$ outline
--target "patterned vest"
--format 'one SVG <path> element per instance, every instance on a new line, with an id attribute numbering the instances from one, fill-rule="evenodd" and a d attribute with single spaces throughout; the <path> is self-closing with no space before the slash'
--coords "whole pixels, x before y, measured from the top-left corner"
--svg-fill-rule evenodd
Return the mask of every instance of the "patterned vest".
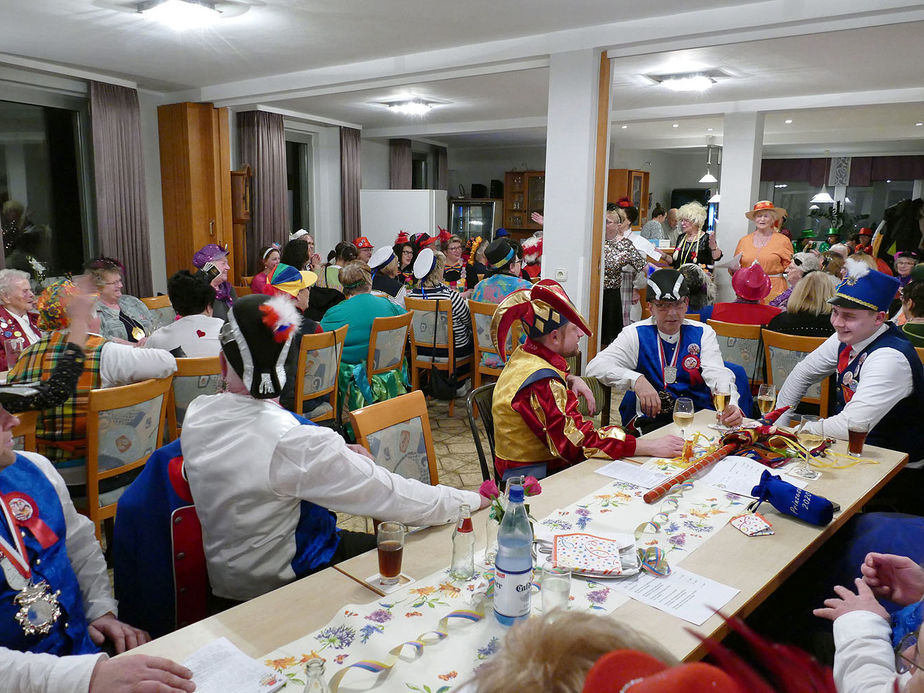
<path id="1" fill-rule="evenodd" d="M 78 381 L 76 394 L 60 406 L 44 410 L 37 424 L 38 452 L 56 463 L 84 457 L 86 453 L 86 417 L 89 391 L 100 387 L 100 358 L 105 339 L 97 335 L 90 335 L 84 348 L 85 355 L 84 370 Z M 8 382 L 32 382 L 49 378 L 68 342 L 67 335 L 55 330 L 23 353 L 8 377 Z"/>
<path id="2" fill-rule="evenodd" d="M 908 453 L 910 461 L 924 460 L 924 438 L 913 423 L 914 417 L 924 410 L 924 368 L 914 348 L 895 325 L 889 324 L 888 329 L 854 357 L 842 372 L 838 373 L 834 413 L 839 413 L 859 386 L 863 364 L 870 353 L 880 348 L 888 347 L 899 351 L 909 363 L 912 372 L 913 390 L 911 394 L 894 405 L 868 434 L 866 443 Z M 838 354 L 850 346 L 842 343 Z M 845 390 L 850 391 L 845 400 Z"/>
<path id="3" fill-rule="evenodd" d="M 638 361 L 634 370 L 642 374 L 657 391 L 665 389 L 659 352 L 659 340 L 663 346 L 665 365 L 673 363 L 674 349 L 680 349 L 675 363 L 676 371 L 676 381 L 666 386 L 667 391 L 675 398 L 688 397 L 692 399 L 696 410 L 713 408 L 710 391 L 703 381 L 701 371 L 701 350 L 703 326 L 682 324 L 680 338 L 676 347 L 661 340 L 656 325 L 640 325 L 636 328 L 639 342 Z M 625 423 L 635 417 L 636 399 L 626 397 L 620 407 L 620 413 Z"/>
<path id="4" fill-rule="evenodd" d="M 52 592 L 61 590 L 58 600 L 62 613 L 48 634 L 27 636 L 14 617 L 20 608 L 13 600 L 17 594 L 0 575 L 0 646 L 19 651 L 60 655 L 72 655 L 94 653 L 98 650 L 89 637 L 81 592 L 66 549 L 67 529 L 61 504 L 53 485 L 39 468 L 23 455 L 17 455 L 14 463 L 0 471 L 0 491 L 8 501 L 12 495 L 25 495 L 39 517 L 57 537 L 45 548 L 27 527 L 23 528 L 25 545 L 33 575 L 33 582 L 46 581 Z M 0 520 L 0 534 L 7 542 L 11 541 L 10 531 L 5 521 Z"/>
<path id="5" fill-rule="evenodd" d="M 510 357 L 496 384 L 493 397 L 492 412 L 494 422 L 495 450 L 497 457 L 513 462 L 537 463 L 558 458 L 550 449 L 547 442 L 536 437 L 525 423 L 519 413 L 512 408 L 512 400 L 522 388 L 540 380 L 552 378 L 560 380 L 564 385 L 568 372 L 555 368 L 551 363 L 540 356 L 530 353 L 523 348 L 517 348 Z"/>

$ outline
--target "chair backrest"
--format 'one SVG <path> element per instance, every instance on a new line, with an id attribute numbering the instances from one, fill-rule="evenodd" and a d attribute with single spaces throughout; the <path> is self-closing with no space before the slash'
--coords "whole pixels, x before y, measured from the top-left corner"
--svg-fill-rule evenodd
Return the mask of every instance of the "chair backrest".
<path id="1" fill-rule="evenodd" d="M 767 369 L 767 383 L 775 386 L 778 391 L 788 375 L 804 357 L 824 343 L 825 337 L 796 336 L 780 333 L 764 329 L 762 333 Z M 822 417 L 827 416 L 829 404 L 829 388 L 825 379 L 808 387 L 802 401 L 818 405 Z"/>
<path id="2" fill-rule="evenodd" d="M 752 384 L 763 382 L 760 367 L 762 357 L 761 348 L 761 326 L 729 323 L 709 319 L 706 323 L 715 330 L 718 342 L 723 359 L 742 366 L 748 374 Z"/>
<path id="3" fill-rule="evenodd" d="M 100 497 L 99 485 L 101 480 L 114 478 L 143 466 L 152 452 L 160 446 L 163 436 L 169 392 L 173 375 L 164 378 L 152 379 L 119 387 L 91 390 L 88 397 L 87 428 L 87 513 L 96 526 L 98 537 L 101 520 L 115 515 L 116 502 L 104 502 Z"/>
<path id="4" fill-rule="evenodd" d="M 425 396 L 421 390 L 415 391 L 350 412 L 349 417 L 358 442 L 370 452 L 377 464 L 401 476 L 434 485 L 438 483 L 438 472 Z"/>
<path id="5" fill-rule="evenodd" d="M 582 369 L 582 363 L 583 355 L 581 351 L 578 351 L 572 355 L 565 358 L 570 374 L 580 376 Z"/>
<path id="6" fill-rule="evenodd" d="M 603 383 L 595 377 L 586 376 L 582 376 L 582 379 L 592 392 L 594 396 L 596 407 L 595 411 L 599 413 L 601 417 L 601 426 L 609 426 L 611 418 L 611 388 Z M 583 416 L 590 417 L 591 415 L 587 406 L 587 401 L 583 398 L 578 398 L 578 410 Z"/>
<path id="7" fill-rule="evenodd" d="M 188 405 L 198 396 L 216 394 L 222 381 L 220 361 L 218 356 L 212 357 L 188 358 L 177 358 L 177 369 L 174 375 L 167 412 L 167 423 L 170 440 L 175 440 L 179 435 Z"/>
<path id="8" fill-rule="evenodd" d="M 342 350 L 348 327 L 346 325 L 334 331 L 304 335 L 300 344 L 296 377 L 295 398 L 295 411 L 299 414 L 303 413 L 305 400 L 330 395 L 331 414 L 329 418 L 333 418 L 337 410 L 337 389 Z"/>
<path id="9" fill-rule="evenodd" d="M 373 375 L 400 368 L 403 360 L 412 318 L 411 312 L 400 315 L 374 318 L 370 337 L 366 368 L 368 380 L 371 384 Z"/>
<path id="10" fill-rule="evenodd" d="M 150 311 L 155 329 L 172 323 L 176 317 L 176 313 L 167 294 L 153 297 L 144 297 L 140 299 Z"/>
<path id="11" fill-rule="evenodd" d="M 701 321 L 701 317 L 699 313 L 688 313 L 684 315 L 684 318 L 688 320 L 699 322 Z"/>
<path id="12" fill-rule="evenodd" d="M 254 292 L 249 285 L 234 285 L 235 291 L 238 297 L 244 297 L 242 296 L 253 294 Z"/>
<path id="13" fill-rule="evenodd" d="M 480 364 L 483 354 L 487 353 L 499 355 L 493 343 L 491 335 L 491 324 L 498 304 L 469 300 L 468 303 L 473 323 L 474 349 L 474 361 L 476 365 Z M 508 357 L 512 351 L 512 335 L 514 330 L 508 331 L 506 350 Z M 487 369 L 498 373 L 501 369 Z"/>
<path id="14" fill-rule="evenodd" d="M 16 416 L 20 422 L 12 429 L 13 449 L 21 451 L 36 451 L 36 426 L 40 412 L 35 410 L 17 413 Z"/>
<path id="15" fill-rule="evenodd" d="M 924 363 L 924 347 L 915 347 L 917 353 L 922 363 L 923 365 Z"/>
<path id="16" fill-rule="evenodd" d="M 466 402 L 467 415 L 478 455 L 484 481 L 494 477 L 497 482 L 500 478 L 489 470 L 495 470 L 494 463 L 494 435 L 492 406 L 495 383 L 490 383 L 474 389 L 468 394 Z M 485 454 L 478 429 L 477 418 L 480 418 L 489 446 L 490 458 Z"/>
<path id="17" fill-rule="evenodd" d="M 447 299 L 425 299 L 410 297 L 406 297 L 405 302 L 406 308 L 412 315 L 412 325 L 411 336 L 412 352 L 415 362 L 423 360 L 429 362 L 432 357 L 418 355 L 418 348 L 430 349 L 434 348 L 434 332 L 435 334 L 435 348 L 439 350 L 446 350 L 448 363 L 454 363 L 453 322 L 451 308 L 451 301 Z"/>

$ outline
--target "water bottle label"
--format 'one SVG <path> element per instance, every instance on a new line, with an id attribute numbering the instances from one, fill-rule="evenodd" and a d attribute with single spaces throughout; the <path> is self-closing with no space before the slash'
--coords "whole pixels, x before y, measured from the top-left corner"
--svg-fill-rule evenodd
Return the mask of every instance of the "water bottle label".
<path id="1" fill-rule="evenodd" d="M 530 613 L 532 569 L 520 572 L 504 571 L 495 567 L 495 579 L 494 610 L 501 615 L 511 618 L 520 618 Z"/>

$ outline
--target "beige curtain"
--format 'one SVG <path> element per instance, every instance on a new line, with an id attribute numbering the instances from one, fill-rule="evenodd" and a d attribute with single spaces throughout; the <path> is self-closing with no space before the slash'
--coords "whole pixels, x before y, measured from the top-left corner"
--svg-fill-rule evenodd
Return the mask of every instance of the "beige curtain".
<path id="1" fill-rule="evenodd" d="M 343 240 L 352 241 L 362 235 L 360 215 L 361 163 L 361 132 L 357 129 L 345 127 L 340 127 L 341 178 L 341 207 Z"/>
<path id="2" fill-rule="evenodd" d="M 411 140 L 407 139 L 389 139 L 390 151 L 390 189 L 412 189 L 412 161 Z"/>
<path id="3" fill-rule="evenodd" d="M 100 254 L 120 259 L 125 267 L 125 293 L 141 297 L 153 295 L 148 224 L 142 154 L 142 142 L 138 98 L 136 90 L 115 85 L 90 81 L 90 96 L 97 223 Z"/>
<path id="4" fill-rule="evenodd" d="M 257 267 L 259 249 L 274 242 L 284 242 L 290 230 L 288 221 L 286 151 L 283 115 L 257 111 L 237 112 L 241 164 L 250 164 L 253 174 L 252 183 L 251 218 L 246 231 L 247 248 L 246 253 L 247 267 Z"/>

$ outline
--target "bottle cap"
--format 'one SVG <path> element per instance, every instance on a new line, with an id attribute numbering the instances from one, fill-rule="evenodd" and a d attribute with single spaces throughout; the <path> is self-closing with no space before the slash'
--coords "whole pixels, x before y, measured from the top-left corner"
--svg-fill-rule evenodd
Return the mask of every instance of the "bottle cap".
<path id="1" fill-rule="evenodd" d="M 524 490 L 523 486 L 517 485 L 511 485 L 509 489 L 509 500 L 512 502 L 523 502 L 524 498 Z"/>

